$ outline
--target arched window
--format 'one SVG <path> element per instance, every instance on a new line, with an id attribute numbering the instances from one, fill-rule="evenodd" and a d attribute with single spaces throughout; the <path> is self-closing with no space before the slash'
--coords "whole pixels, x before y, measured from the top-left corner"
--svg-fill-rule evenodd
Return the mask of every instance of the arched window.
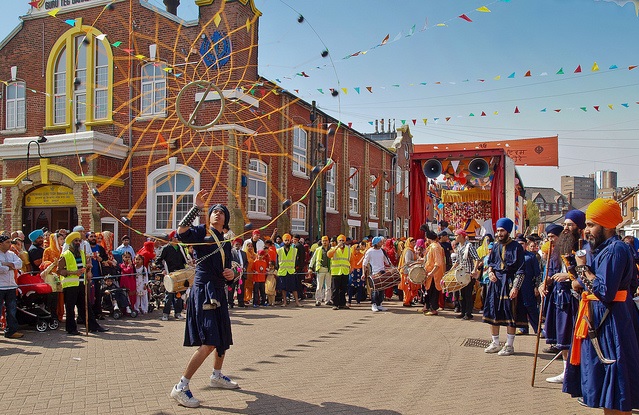
<path id="1" fill-rule="evenodd" d="M 164 69 L 166 68 L 166 64 L 159 62 L 152 62 L 143 66 L 141 70 L 141 93 L 140 116 L 166 116 L 166 100 L 167 94 L 166 83 L 167 73 Z"/>
<path id="2" fill-rule="evenodd" d="M 384 180 L 384 220 L 390 221 L 391 220 L 390 213 L 390 200 L 391 194 L 389 190 L 389 182 L 386 180 Z"/>
<path id="3" fill-rule="evenodd" d="M 297 202 L 291 206 L 290 213 L 291 211 L 291 228 L 292 232 L 306 232 L 306 228 L 307 210 L 305 205 L 301 203 Z"/>
<path id="4" fill-rule="evenodd" d="M 82 24 L 82 18 L 75 19 L 75 25 L 61 36 L 52 47 L 47 63 L 46 80 L 46 129 L 64 129 L 68 132 L 88 130 L 91 126 L 112 123 L 113 59 L 111 46 L 105 36 L 95 28 Z"/>
<path id="5" fill-rule="evenodd" d="M 248 213 L 267 214 L 267 186 L 268 166 L 263 162 L 257 159 L 250 159 L 248 166 Z"/>
<path id="6" fill-rule="evenodd" d="M 200 173 L 186 165 L 176 164 L 173 166 L 169 165 L 161 167 L 149 174 L 147 181 L 147 233 L 155 234 L 160 233 L 167 233 L 176 228 L 179 222 L 193 206 L 196 194 L 199 190 Z"/>
<path id="7" fill-rule="evenodd" d="M 9 83 L 6 88 L 6 129 L 8 130 L 25 128 L 26 124 L 25 97 L 25 83 L 21 81 Z"/>

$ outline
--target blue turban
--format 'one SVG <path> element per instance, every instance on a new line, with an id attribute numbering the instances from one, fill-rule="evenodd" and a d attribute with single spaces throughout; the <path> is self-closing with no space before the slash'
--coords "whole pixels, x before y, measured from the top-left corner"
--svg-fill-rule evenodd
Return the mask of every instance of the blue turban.
<path id="1" fill-rule="evenodd" d="M 208 209 L 208 214 L 209 218 L 211 214 L 214 210 L 220 210 L 224 213 L 225 217 L 224 225 L 222 226 L 226 229 L 229 229 L 230 214 L 228 210 L 224 205 L 220 204 L 216 204 L 212 206 Z"/>
<path id="2" fill-rule="evenodd" d="M 496 223 L 496 229 L 501 228 L 505 230 L 509 233 L 512 232 L 512 231 L 514 224 L 512 220 L 508 218 L 504 217 L 499 219 Z"/>
<path id="3" fill-rule="evenodd" d="M 563 231 L 563 227 L 561 225 L 555 224 L 550 224 L 545 228 L 546 234 L 552 234 L 558 236 L 560 236 Z"/>
<path id="4" fill-rule="evenodd" d="M 570 220 L 576 224 L 579 229 L 585 229 L 585 213 L 579 210 L 575 209 L 570 211 L 566 213 L 565 218 Z"/>
<path id="5" fill-rule="evenodd" d="M 29 238 L 31 242 L 35 242 L 35 241 L 38 237 L 42 237 L 44 236 L 44 232 L 40 229 L 36 229 L 38 230 L 35 230 L 29 234 Z"/>
<path id="6" fill-rule="evenodd" d="M 372 239 L 372 245 L 377 245 L 383 241 L 383 238 L 381 236 L 377 236 Z"/>

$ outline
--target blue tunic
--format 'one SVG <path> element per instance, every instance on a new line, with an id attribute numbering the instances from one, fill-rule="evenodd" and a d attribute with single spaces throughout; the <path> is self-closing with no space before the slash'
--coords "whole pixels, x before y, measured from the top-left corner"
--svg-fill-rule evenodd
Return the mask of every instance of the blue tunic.
<path id="1" fill-rule="evenodd" d="M 590 340 L 586 338 L 581 342 L 581 377 L 566 376 L 564 383 L 563 390 L 573 396 L 583 396 L 584 403 L 591 407 L 600 407 L 624 411 L 630 411 L 639 407 L 639 384 L 636 380 L 639 369 L 639 314 L 633 300 L 633 292 L 628 292 L 626 302 L 612 302 L 619 290 L 627 290 L 635 283 L 636 271 L 631 250 L 618 236 L 612 236 L 592 252 L 593 257 L 591 267 L 596 277 L 593 282 L 593 294 L 601 301 L 592 301 L 591 317 L 593 326 L 598 327 L 607 307 L 610 311 L 600 330 L 598 338 L 604 357 L 617 361 L 606 366 L 600 362 Z"/>
<path id="2" fill-rule="evenodd" d="M 545 323 L 546 343 L 555 345 L 559 350 L 569 350 L 572 339 L 572 335 L 579 304 L 579 300 L 572 294 L 571 287 L 571 280 L 560 282 L 552 282 L 549 286 L 551 289 L 547 297 L 546 318 Z M 548 278 L 562 271 L 561 259 L 553 255 L 548 262 Z"/>
<path id="3" fill-rule="evenodd" d="M 223 234 L 213 229 L 223 246 L 226 263 L 223 267 L 221 252 L 217 252 L 197 264 L 194 283 L 187 301 L 187 313 L 184 342 L 185 346 L 211 345 L 216 347 L 218 355 L 222 356 L 232 343 L 231 327 L 226 292 L 226 281 L 222 274 L 224 268 L 230 268 L 231 260 L 231 244 L 225 241 Z M 217 250 L 217 244 L 212 236 L 208 234 L 205 225 L 193 226 L 184 233 L 177 235 L 183 243 L 194 243 L 195 258 L 201 258 Z M 214 310 L 203 310 L 203 304 L 210 303 L 210 299 L 216 299 L 221 305 Z"/>
<path id="4" fill-rule="evenodd" d="M 483 315 L 483 322 L 493 325 L 526 328 L 528 325 L 525 309 L 521 306 L 517 306 L 517 299 L 512 300 L 508 297 L 513 286 L 513 282 L 516 275 L 524 276 L 524 251 L 522 246 L 515 241 L 511 241 L 505 246 L 498 242 L 494 246 L 490 253 L 487 264 L 495 273 L 497 281 L 488 283 L 486 298 Z"/>

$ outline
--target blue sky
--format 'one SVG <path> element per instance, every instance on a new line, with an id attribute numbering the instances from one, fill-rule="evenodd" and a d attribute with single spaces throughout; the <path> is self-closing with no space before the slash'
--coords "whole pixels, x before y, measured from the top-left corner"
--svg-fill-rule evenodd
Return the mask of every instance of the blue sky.
<path id="1" fill-rule="evenodd" d="M 585 176 L 597 170 L 613 170 L 619 172 L 619 186 L 633 186 L 639 183 L 634 170 L 639 152 L 639 69 L 627 70 L 630 65 L 639 65 L 639 22 L 633 1 L 561 0 L 406 0 L 402 1 L 378 0 L 254 0 L 263 15 L 260 22 L 259 73 L 272 80 L 279 79 L 282 87 L 292 91 L 307 101 L 316 100 L 321 108 L 362 132 L 370 132 L 375 128 L 368 123 L 376 119 L 407 120 L 417 143 L 437 143 L 492 140 L 559 135 L 559 167 L 518 167 L 525 186 L 559 187 L 561 174 Z M 27 0 L 4 0 L 0 24 L 0 36 L 4 38 L 18 22 L 17 17 L 29 9 Z M 182 0 L 178 13 L 186 19 L 197 15 L 197 9 L 192 0 Z M 328 88 L 339 89 L 339 97 L 331 97 Z M 349 59 L 342 58 L 359 51 L 368 52 Z M 389 34 L 389 43 L 373 49 Z M 594 61 L 599 65 L 599 72 L 591 72 Z M 329 57 L 321 58 L 320 52 L 329 49 Z M 162 7 L 162 0 L 149 0 L 153 4 Z M 476 12 L 485 5 L 491 13 Z M 457 18 L 465 13 L 473 22 Z M 306 18 L 301 24 L 297 21 L 300 14 Z M 303 71 L 310 77 L 295 76 Z M 573 73 L 580 64 L 582 73 Z M 555 75 L 561 67 L 565 75 Z"/>

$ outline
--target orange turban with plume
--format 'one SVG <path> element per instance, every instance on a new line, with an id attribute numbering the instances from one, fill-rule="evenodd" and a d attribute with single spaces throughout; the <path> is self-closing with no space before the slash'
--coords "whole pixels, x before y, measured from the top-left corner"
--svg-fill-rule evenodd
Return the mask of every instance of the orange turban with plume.
<path id="1" fill-rule="evenodd" d="M 598 198 L 589 205 L 586 211 L 586 222 L 591 221 L 605 228 L 615 229 L 623 220 L 621 213 L 621 209 L 619 205 L 615 200 L 611 199 Z"/>

